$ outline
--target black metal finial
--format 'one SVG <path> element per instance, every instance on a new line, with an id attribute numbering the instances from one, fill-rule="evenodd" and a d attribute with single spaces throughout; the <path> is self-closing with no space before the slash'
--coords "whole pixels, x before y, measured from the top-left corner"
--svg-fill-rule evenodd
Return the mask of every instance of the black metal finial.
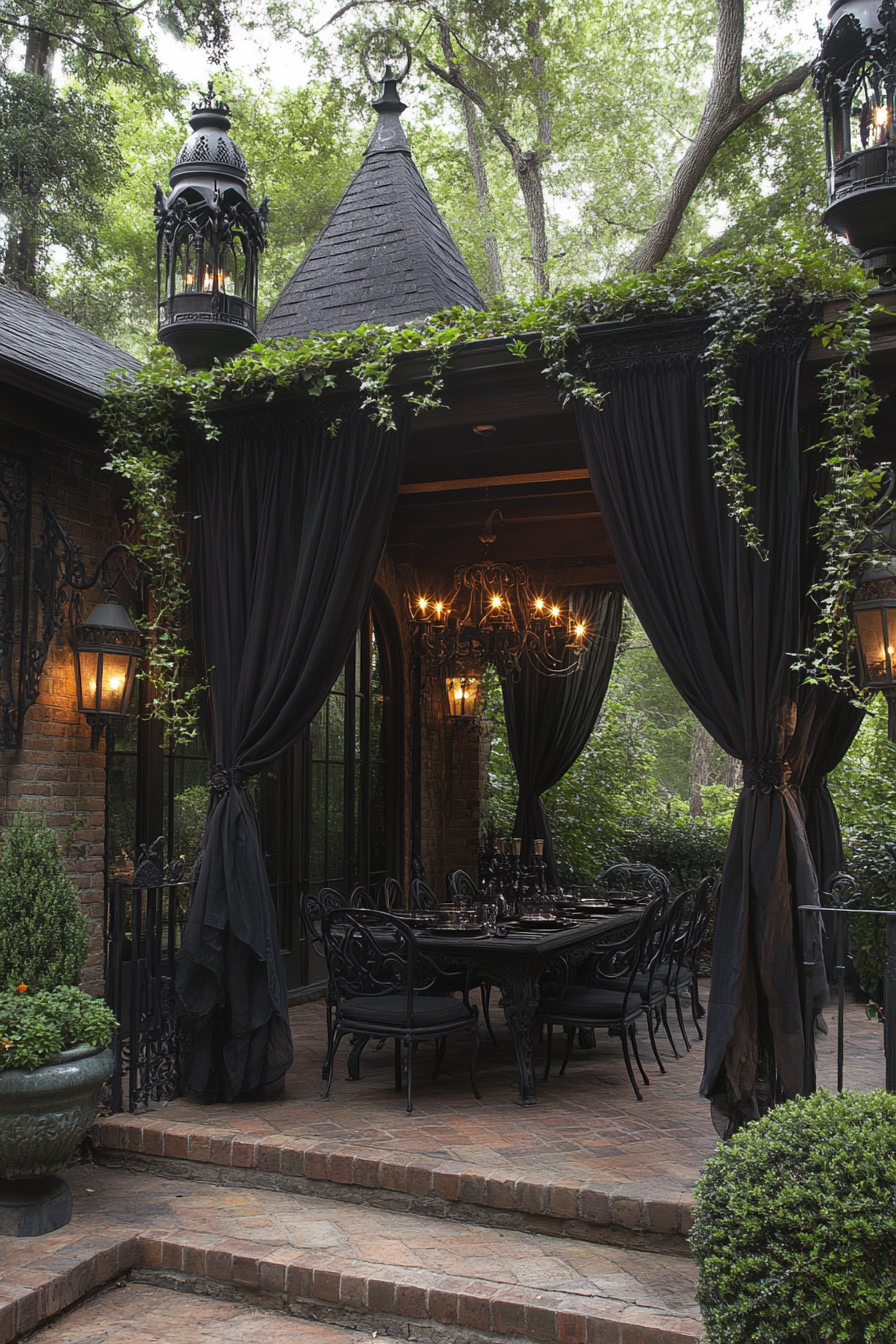
<path id="1" fill-rule="evenodd" d="M 216 100 L 214 82 L 211 77 L 208 82 L 206 95 L 204 99 L 197 103 L 192 104 L 192 112 L 196 114 L 206 111 L 215 111 L 226 117 L 230 117 L 230 107 L 220 98 Z"/>
<path id="2" fill-rule="evenodd" d="M 386 84 L 397 85 L 405 79 L 410 70 L 412 53 L 410 43 L 403 35 L 393 28 L 384 27 L 373 30 L 369 35 L 362 52 L 361 59 L 364 70 L 371 84 L 375 86 Z"/>

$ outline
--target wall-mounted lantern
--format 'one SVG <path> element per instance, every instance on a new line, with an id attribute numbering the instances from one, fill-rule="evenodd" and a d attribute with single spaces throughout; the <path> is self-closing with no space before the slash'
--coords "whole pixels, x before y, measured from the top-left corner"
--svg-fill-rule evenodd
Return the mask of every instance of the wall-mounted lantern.
<path id="1" fill-rule="evenodd" d="M 482 712 L 482 673 L 471 670 L 460 674 L 447 676 L 446 681 L 449 715 L 453 718 L 471 718 L 479 716 Z"/>
<path id="2" fill-rule="evenodd" d="M 97 604 L 76 631 L 74 637 L 75 667 L 78 710 L 83 713 L 91 728 L 91 749 L 97 750 L 103 730 L 123 723 L 128 713 L 137 666 L 142 656 L 140 633 L 114 592 L 106 592 L 101 602 Z"/>
<path id="3" fill-rule="evenodd" d="M 828 184 L 828 206 L 823 219 L 856 250 L 867 272 L 886 285 L 896 283 L 896 139 L 893 132 L 896 112 L 896 0 L 837 0 L 829 12 L 829 25 L 823 35 L 821 55 L 813 65 L 813 81 L 823 108 Z"/>
<path id="4" fill-rule="evenodd" d="M 857 636 L 860 681 L 863 686 L 883 693 L 888 703 L 888 734 L 890 741 L 896 743 L 896 554 L 891 565 L 870 565 L 862 574 L 851 603 L 851 613 Z"/>
<path id="5" fill-rule="evenodd" d="M 268 206 L 267 197 L 256 210 L 247 196 L 248 171 L 245 158 L 228 133 L 231 125 L 228 106 L 216 100 L 211 82 L 205 102 L 195 105 L 189 123 L 192 132 L 181 149 L 169 175 L 171 194 L 167 196 L 156 183 L 158 336 L 188 369 L 210 368 L 214 362 L 230 359 L 255 341 L 259 259 L 265 243 Z"/>

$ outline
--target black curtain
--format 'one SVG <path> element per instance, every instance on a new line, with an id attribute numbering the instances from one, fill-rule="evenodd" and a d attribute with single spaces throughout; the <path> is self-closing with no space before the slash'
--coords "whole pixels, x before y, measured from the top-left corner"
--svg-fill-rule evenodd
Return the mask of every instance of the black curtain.
<path id="1" fill-rule="evenodd" d="M 600 410 L 577 407 L 580 431 L 592 480 L 628 595 L 670 678 L 700 721 L 728 754 L 744 761 L 744 787 L 735 812 L 723 876 L 716 929 L 702 1094 L 712 1099 L 714 1119 L 723 1133 L 762 1111 L 775 1099 L 801 1090 L 803 1041 L 800 1005 L 797 905 L 818 903 L 818 889 L 799 793 L 837 698 L 824 688 L 802 686 L 792 665 L 806 625 L 804 475 L 797 437 L 797 382 L 807 323 L 800 315 L 750 353 L 738 374 L 738 421 L 754 516 L 768 550 L 767 561 L 747 548 L 737 525 L 728 517 L 726 493 L 712 480 L 703 335 L 697 330 L 634 333 L 623 349 L 594 351 L 590 372 L 608 394 Z M 817 996 L 825 990 L 820 971 Z"/>
<path id="2" fill-rule="evenodd" d="M 369 599 L 397 493 L 405 453 L 406 431 L 382 431 L 355 405 L 319 405 L 303 410 L 273 410 L 229 417 L 217 442 L 193 446 L 189 455 L 189 487 L 193 529 L 192 584 L 202 656 L 209 677 L 214 771 L 199 874 L 195 882 L 177 967 L 177 994 L 187 1047 L 186 1087 L 197 1099 L 230 1099 L 282 1078 L 293 1058 L 276 913 L 267 878 L 256 816 L 247 788 L 249 779 L 293 744 L 323 704 L 347 657 Z"/>
<path id="3" fill-rule="evenodd" d="M 852 743 L 865 716 L 865 711 L 856 707 L 846 696 L 836 696 L 813 759 L 811 771 L 803 781 L 802 794 L 807 834 L 816 870 L 820 891 L 824 891 L 830 878 L 844 869 L 844 855 L 841 831 L 837 811 L 829 790 L 827 776 L 842 760 Z"/>
<path id="4" fill-rule="evenodd" d="M 568 594 L 568 607 L 580 617 L 594 637 L 578 671 L 569 676 L 547 676 L 525 663 L 518 680 L 506 679 L 501 683 L 509 749 L 519 785 L 519 797 L 513 835 L 522 839 L 521 853 L 525 862 L 531 854 L 533 839 L 544 838 L 545 877 L 549 885 L 557 886 L 558 876 L 549 823 L 541 796 L 564 776 L 582 752 L 594 728 L 609 685 L 620 629 L 623 600 L 621 591 L 591 586 Z"/>

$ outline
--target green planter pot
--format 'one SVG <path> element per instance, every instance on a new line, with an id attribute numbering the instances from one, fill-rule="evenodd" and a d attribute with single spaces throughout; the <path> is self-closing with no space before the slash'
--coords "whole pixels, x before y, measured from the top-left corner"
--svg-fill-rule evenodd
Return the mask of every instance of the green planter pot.
<path id="1" fill-rule="evenodd" d="M 72 1161 L 82 1140 L 96 1117 L 100 1091 L 114 1068 L 112 1050 L 93 1047 L 81 1047 L 62 1052 L 56 1062 L 31 1071 L 8 1069 L 0 1072 L 0 1179 L 17 1180 L 50 1175 L 57 1172 Z"/>

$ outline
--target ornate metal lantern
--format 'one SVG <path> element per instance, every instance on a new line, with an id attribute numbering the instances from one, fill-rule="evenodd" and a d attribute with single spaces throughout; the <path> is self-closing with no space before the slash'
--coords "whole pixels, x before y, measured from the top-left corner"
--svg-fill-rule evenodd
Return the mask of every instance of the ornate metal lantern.
<path id="1" fill-rule="evenodd" d="M 851 604 L 851 612 L 857 635 L 861 684 L 869 689 L 882 691 L 888 703 L 888 735 L 891 741 L 896 742 L 896 554 L 891 564 L 869 566 L 862 574 Z"/>
<path id="2" fill-rule="evenodd" d="M 452 593 L 444 598 L 426 596 L 417 591 L 406 594 L 413 628 L 415 651 L 428 663 L 446 667 L 451 714 L 458 712 L 451 703 L 452 682 L 464 679 L 487 664 L 494 665 L 502 677 L 518 678 L 524 660 L 546 675 L 568 675 L 575 672 L 590 641 L 585 623 L 560 603 L 536 591 L 524 565 L 501 562 L 493 558 L 494 522 L 502 517 L 497 509 L 490 514 L 480 539 L 486 548 L 479 563 L 455 569 Z M 464 669 L 460 679 L 456 668 Z"/>
<path id="3" fill-rule="evenodd" d="M 113 592 L 106 592 L 102 602 L 96 605 L 76 632 L 74 644 L 78 710 L 84 714 L 92 729 L 91 746 L 96 751 L 103 729 L 124 721 L 128 712 L 137 664 L 141 656 L 141 638 L 127 611 Z"/>
<path id="4" fill-rule="evenodd" d="M 245 157 L 229 135 L 229 107 L 215 99 L 211 82 L 205 104 L 194 105 L 189 124 L 192 131 L 179 153 L 169 176 L 172 191 L 168 197 L 156 183 L 157 272 L 159 337 L 188 368 L 205 368 L 234 356 L 255 341 L 259 256 L 264 248 L 268 207 L 267 197 L 256 210 L 247 197 L 248 172 Z"/>
<path id="5" fill-rule="evenodd" d="M 822 39 L 822 51 L 813 68 L 813 81 L 823 107 L 828 178 L 828 207 L 823 218 L 828 227 L 845 238 L 858 253 L 867 272 L 886 285 L 896 283 L 896 139 L 893 132 L 896 109 L 896 0 L 837 0 L 829 12 L 829 25 Z"/>

